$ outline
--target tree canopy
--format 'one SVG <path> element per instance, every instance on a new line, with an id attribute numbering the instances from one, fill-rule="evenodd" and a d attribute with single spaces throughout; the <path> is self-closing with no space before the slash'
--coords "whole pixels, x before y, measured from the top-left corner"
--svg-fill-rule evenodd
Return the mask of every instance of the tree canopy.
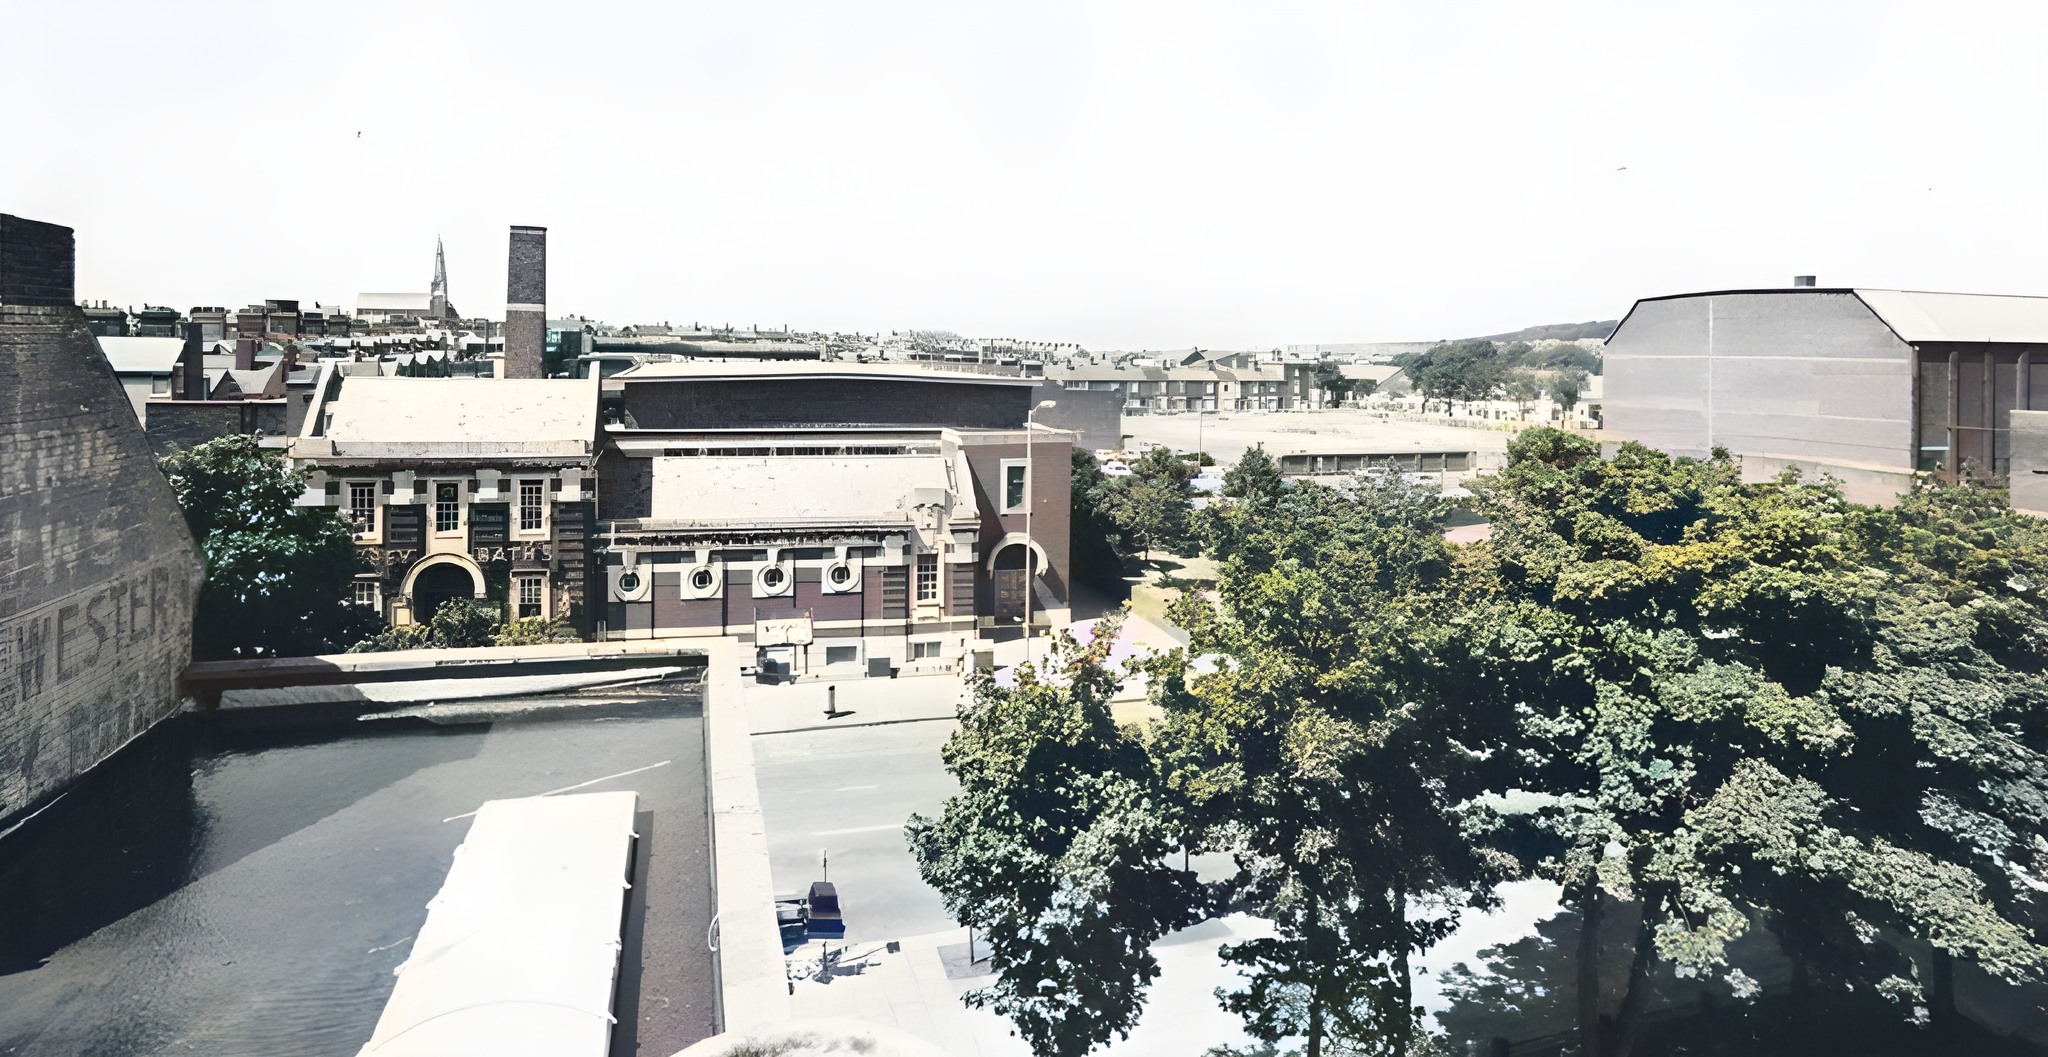
<path id="1" fill-rule="evenodd" d="M 1148 557 L 1153 549 L 1181 550 L 1190 544 L 1192 526 L 1191 481 L 1197 472 L 1196 467 L 1164 447 L 1155 447 L 1130 464 L 1131 475 L 1114 480 L 1105 492 L 1103 509 L 1122 534 Z"/>
<path id="2" fill-rule="evenodd" d="M 222 437 L 164 457 L 160 462 L 207 563 L 195 614 L 194 653 L 198 659 L 311 654 L 338 650 L 375 631 L 380 623 L 374 613 L 352 603 L 352 581 L 362 565 L 350 529 L 334 508 L 296 505 L 306 488 L 307 472 L 288 468 L 281 452 L 262 448 L 256 435 Z"/>
<path id="3" fill-rule="evenodd" d="M 1160 971 L 1148 948 L 1155 939 L 1200 917 L 1199 892 L 1190 874 L 1164 864 L 1175 834 L 1154 765 L 1134 731 L 1116 726 L 1108 702 L 1119 681 L 1107 658 L 1121 619 L 1115 616 L 1098 623 L 1085 647 L 1063 632 L 1043 666 L 1023 665 L 1013 690 L 978 675 L 957 731 L 942 750 L 945 766 L 961 785 L 938 817 L 912 816 L 906 832 L 921 873 L 941 894 L 954 919 L 981 932 L 997 980 L 965 996 L 967 1003 L 1004 1014 L 1040 1057 L 1075 1057 L 1131 1030 L 1143 1005 L 1144 988 Z"/>
<path id="4" fill-rule="evenodd" d="M 1170 612 L 1189 644 L 1145 663 L 1162 716 L 1141 731 L 1120 731 L 1077 756 L 1095 771 L 1126 776 L 1132 797 L 1026 802 L 1011 793 L 962 830 L 923 829 L 922 860 L 1014 853 L 1006 843 L 1105 827 L 1126 801 L 1145 805 L 1127 818 L 1152 844 L 1228 852 L 1238 867 L 1216 898 L 1263 915 L 1275 934 L 1227 949 L 1246 985 L 1224 999 L 1259 1040 L 1397 1055 L 1421 1044 L 1411 962 L 1511 879 L 1554 882 L 1573 923 L 1495 957 L 1506 971 L 1553 974 L 1535 982 L 1459 981 L 1466 995 L 1541 995 L 1530 1009 L 1568 1018 L 1587 1057 L 1625 1057 L 1641 1049 L 1649 1010 L 1681 978 L 1738 1006 L 1761 993 L 1742 952 L 1770 948 L 1791 964 L 1787 994 L 1803 1015 L 1954 1030 L 1956 963 L 2013 984 L 2048 978 L 2039 920 L 2048 860 L 2048 524 L 2009 511 L 2001 492 L 1974 485 L 1920 487 L 1888 509 L 1846 503 L 1836 482 L 1796 474 L 1747 483 L 1729 458 L 1681 459 L 1627 443 L 1605 459 L 1592 441 L 1540 428 L 1516 437 L 1505 470 L 1472 486 L 1491 539 L 1459 546 L 1442 539 L 1443 498 L 1399 483 L 1274 489 L 1249 455 L 1216 515 L 1217 592 L 1182 598 Z M 1119 930 L 1126 959 L 1161 929 L 1175 903 L 1100 912 L 1092 927 Z M 1073 704 L 1006 711 L 1005 739 L 1069 739 Z M 1115 959 L 1115 1010 L 1132 1009 L 1144 962 Z M 985 883 L 959 864 L 926 876 L 951 898 Z M 1010 759 L 1015 774 L 1064 774 L 1055 761 Z M 1039 946 L 1021 918 L 983 920 Z M 1029 1031 L 1060 1037 L 1041 1004 Z M 1087 669 L 1090 702 L 1114 676 Z"/>

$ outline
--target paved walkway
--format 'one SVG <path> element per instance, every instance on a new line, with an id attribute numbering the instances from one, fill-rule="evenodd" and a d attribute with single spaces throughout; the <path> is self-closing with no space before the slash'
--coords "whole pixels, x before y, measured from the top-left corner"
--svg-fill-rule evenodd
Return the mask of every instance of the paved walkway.
<path id="1" fill-rule="evenodd" d="M 990 975 L 949 978 L 947 958 L 968 942 L 965 928 L 903 939 L 893 955 L 882 943 L 850 944 L 837 962 L 820 971 L 820 943 L 811 943 L 788 958 L 793 986 L 792 1010 L 797 1018 L 840 1017 L 895 1027 L 931 1042 L 948 1054 L 984 1057 L 1030 1057 L 1030 1047 L 1012 1034 L 1009 1020 L 991 1011 L 967 1008 L 960 996 L 993 981 Z M 1249 1045 L 1238 1018 L 1220 1009 L 1213 990 L 1238 986 L 1235 972 L 1215 955 L 1220 944 L 1265 934 L 1262 923 L 1240 914 L 1196 925 L 1160 940 L 1152 949 L 1162 973 L 1148 991 L 1148 1002 L 1132 1035 L 1099 1051 L 1115 1057 L 1138 1057 L 1155 1054 L 1198 1054 L 1215 1045 Z"/>
<path id="2" fill-rule="evenodd" d="M 953 719 L 965 687 L 952 675 L 937 675 L 767 684 L 745 681 L 740 686 L 748 729 L 756 735 L 894 723 Z M 835 702 L 836 714 L 828 716 L 826 710 L 828 697 Z"/>

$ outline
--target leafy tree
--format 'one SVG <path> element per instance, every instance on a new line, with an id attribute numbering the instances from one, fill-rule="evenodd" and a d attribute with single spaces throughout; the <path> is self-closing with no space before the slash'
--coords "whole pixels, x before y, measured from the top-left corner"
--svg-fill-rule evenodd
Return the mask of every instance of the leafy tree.
<path id="1" fill-rule="evenodd" d="M 1577 404 L 1588 382 L 1588 375 L 1582 367 L 1567 367 L 1553 374 L 1547 390 L 1551 400 L 1567 411 L 1573 409 Z"/>
<path id="2" fill-rule="evenodd" d="M 1070 528 L 1073 567 L 1077 577 L 1103 585 L 1122 585 L 1121 530 L 1110 514 L 1111 482 L 1101 471 L 1099 462 L 1091 452 L 1076 446 L 1072 453 L 1070 485 L 1071 493 Z"/>
<path id="3" fill-rule="evenodd" d="M 1473 708 L 1467 669 L 1445 663 L 1437 630 L 1453 567 L 1441 530 L 1445 501 L 1427 491 L 1392 482 L 1351 496 L 1314 484 L 1287 489 L 1253 517 L 1220 574 L 1219 605 L 1184 596 L 1172 616 L 1191 635 L 1187 653 L 1218 658 L 1214 669 L 1195 675 L 1177 653 L 1151 665 L 1165 713 L 1153 743 L 1172 789 L 1184 799 L 1191 844 L 1232 853 L 1239 868 L 1229 895 L 1255 905 L 1277 934 L 1227 947 L 1224 958 L 1245 968 L 1247 987 L 1225 1001 L 1263 1041 L 1303 1036 L 1310 1057 L 1341 1043 L 1351 1052 L 1406 1053 L 1416 1027 L 1409 956 L 1449 933 L 1460 906 L 1490 904 L 1492 884 L 1507 862 L 1473 847 L 1463 834 L 1459 807 L 1484 787 L 1485 760 L 1465 747 L 1496 743 L 1503 733 L 1474 725 L 1502 711 Z"/>
<path id="4" fill-rule="evenodd" d="M 969 1005 L 1006 1015 L 1039 1057 L 1076 1057 L 1116 1037 L 1127 1036 L 1142 1010 L 1144 987 L 1159 974 L 1150 943 L 1197 916 L 1199 890 L 1190 874 L 1164 864 L 1178 844 L 1156 771 L 1135 731 L 1116 726 L 1108 703 L 1119 682 L 1107 659 L 1122 617 L 1100 621 L 1086 647 L 1063 632 L 1044 666 L 1023 665 L 1014 690 L 980 677 L 941 758 L 961 786 L 938 817 L 912 816 L 906 834 L 924 880 L 939 891 L 953 919 L 978 930 L 987 943 L 996 981 L 964 996 Z"/>
<path id="5" fill-rule="evenodd" d="M 1442 400 L 1447 411 L 1453 403 L 1489 399 L 1502 384 L 1509 364 L 1502 357 L 1498 348 L 1490 341 L 1473 340 L 1454 343 L 1441 343 L 1424 352 L 1397 357 L 1394 362 L 1403 367 L 1417 391 L 1423 394 L 1426 404 Z"/>
<path id="6" fill-rule="evenodd" d="M 1337 364 L 1328 360 L 1321 360 L 1316 365 L 1313 377 L 1316 387 L 1324 390 L 1332 404 L 1340 404 L 1349 397 L 1357 386 L 1356 380 L 1346 378 Z"/>
<path id="7" fill-rule="evenodd" d="M 374 630 L 376 616 L 352 602 L 352 580 L 366 567 L 357 553 L 350 528 L 333 507 L 299 507 L 309 474 L 289 468 L 280 452 L 262 448 L 256 435 L 222 437 L 166 456 L 159 462 L 177 497 L 187 523 L 205 555 L 207 571 L 195 614 L 194 655 L 200 659 L 314 654 L 338 649 Z"/>
<path id="8" fill-rule="evenodd" d="M 1600 374 L 1601 360 L 1599 355 L 1575 343 L 1561 342 L 1540 350 L 1534 350 L 1516 360 L 1518 365 L 1541 371 L 1568 369 L 1575 369 L 1588 374 Z"/>
<path id="9" fill-rule="evenodd" d="M 1106 496 L 1106 512 L 1124 535 L 1138 543 L 1148 561 L 1155 546 L 1178 550 L 1187 542 L 1191 525 L 1190 481 L 1196 469 L 1164 447 L 1155 447 L 1131 465 L 1132 475 L 1114 481 Z"/>
<path id="10" fill-rule="evenodd" d="M 1730 461 L 1674 459 L 1631 444 L 1603 463 L 1590 441 L 1539 428 L 1512 443 L 1508 470 L 1480 488 L 1480 506 L 1494 524 L 1484 578 L 1494 586 L 1497 640 L 1555 673 L 1525 683 L 1514 753 L 1529 766 L 1521 781 L 1550 799 L 1526 820 L 1551 842 L 1527 857 L 1534 871 L 1559 883 L 1592 937 L 1620 904 L 1642 907 L 1625 978 L 1603 982 L 1599 960 L 1581 951 L 1576 976 L 1580 1042 L 1593 1057 L 1626 1056 L 1638 1039 L 1647 981 L 1660 962 L 1694 974 L 1729 973 L 1728 944 L 1762 922 L 1810 978 L 1918 1004 L 1942 973 L 1887 936 L 1918 937 L 2007 981 L 2037 979 L 2048 959 L 2031 935 L 2034 889 L 2012 875 L 2044 876 L 2032 838 L 2048 821 L 2048 758 L 2043 758 L 2042 599 L 2023 590 L 1957 575 L 1938 562 L 1945 551 L 1916 520 L 1974 517 L 1939 499 L 1896 513 L 1849 507 L 1833 484 L 1785 477 L 1745 486 Z M 1976 523 L 1985 538 L 2035 532 L 2014 554 L 2039 555 L 2038 529 Z"/>
<path id="11" fill-rule="evenodd" d="M 1277 502 L 1287 486 L 1276 462 L 1264 451 L 1263 444 L 1258 444 L 1247 451 L 1232 468 L 1225 473 L 1223 495 L 1228 498 L 1242 500 L 1255 507 L 1268 508 Z"/>
<path id="12" fill-rule="evenodd" d="M 1544 387 L 1532 372 L 1518 368 L 1508 374 L 1503 388 L 1508 398 L 1517 404 L 1518 415 L 1526 417 L 1532 404 L 1544 394 Z"/>

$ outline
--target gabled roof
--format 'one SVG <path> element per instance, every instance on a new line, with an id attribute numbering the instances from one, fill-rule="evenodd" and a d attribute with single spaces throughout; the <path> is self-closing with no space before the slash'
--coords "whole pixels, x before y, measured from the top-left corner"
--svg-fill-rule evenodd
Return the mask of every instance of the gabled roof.
<path id="1" fill-rule="evenodd" d="M 183 353 L 184 339 L 172 337 L 99 336 L 97 340 L 104 355 L 116 374 L 169 375 Z"/>

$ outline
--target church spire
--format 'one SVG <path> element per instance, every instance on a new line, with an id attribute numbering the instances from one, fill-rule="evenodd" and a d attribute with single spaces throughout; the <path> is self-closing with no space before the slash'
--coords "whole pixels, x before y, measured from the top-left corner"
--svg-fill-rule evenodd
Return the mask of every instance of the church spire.
<path id="1" fill-rule="evenodd" d="M 434 275 L 430 291 L 431 307 L 431 314 L 437 318 L 447 318 L 452 315 L 448 301 L 447 280 L 444 255 L 441 238 L 437 235 Z"/>

